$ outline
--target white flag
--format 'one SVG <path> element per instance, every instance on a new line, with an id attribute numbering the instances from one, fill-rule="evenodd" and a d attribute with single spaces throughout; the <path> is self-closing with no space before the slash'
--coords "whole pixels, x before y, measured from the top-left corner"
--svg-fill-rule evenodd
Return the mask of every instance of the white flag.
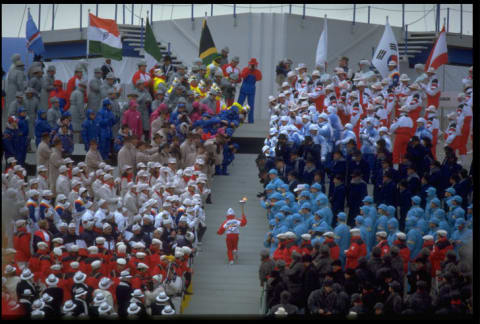
<path id="1" fill-rule="evenodd" d="M 397 64 L 397 72 L 399 72 L 399 64 L 398 45 L 392 30 L 390 26 L 387 21 L 383 35 L 376 50 L 372 59 L 372 63 L 376 68 L 382 76 L 383 78 L 387 78 L 389 74 L 388 63 L 394 60 Z"/>
<path id="2" fill-rule="evenodd" d="M 327 33 L 328 35 L 327 24 L 327 20 L 325 16 L 324 21 L 324 25 L 323 30 L 319 39 L 316 51 L 316 66 L 323 64 L 326 64 L 327 60 L 327 50 L 328 38 Z"/>

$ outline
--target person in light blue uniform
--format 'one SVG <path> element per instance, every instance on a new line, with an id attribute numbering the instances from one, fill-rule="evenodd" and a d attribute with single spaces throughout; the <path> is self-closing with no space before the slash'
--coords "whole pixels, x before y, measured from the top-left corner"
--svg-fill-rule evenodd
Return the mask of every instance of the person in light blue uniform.
<path id="1" fill-rule="evenodd" d="M 375 224 L 376 222 L 377 215 L 377 211 L 375 207 L 373 198 L 370 196 L 365 196 L 363 200 L 362 201 L 364 205 L 363 206 L 368 208 L 364 209 L 365 214 L 362 216 L 370 218 L 372 222 L 372 224 Z"/>
<path id="2" fill-rule="evenodd" d="M 462 218 L 458 218 L 455 223 L 455 230 L 449 239 L 454 243 L 455 253 L 456 251 L 458 256 L 458 253 L 459 249 L 467 244 L 471 241 L 473 236 L 472 231 L 471 229 L 466 228 L 466 221 Z"/>
<path id="3" fill-rule="evenodd" d="M 344 251 L 349 249 L 350 243 L 350 227 L 346 224 L 347 218 L 346 213 L 340 212 L 337 216 L 337 225 L 334 230 L 335 240 L 340 250 L 340 259 L 342 263 L 342 267 L 346 266 L 345 265 L 345 253 Z"/>
<path id="4" fill-rule="evenodd" d="M 296 215 L 293 219 L 294 226 L 293 231 L 297 236 L 297 243 L 298 245 L 301 239 L 301 235 L 307 233 L 308 231 L 308 229 L 305 221 L 303 221 L 303 217 L 302 216 L 298 214 L 293 214 Z"/>
<path id="5" fill-rule="evenodd" d="M 448 187 L 445 191 L 443 199 L 442 198 L 443 209 L 448 210 L 449 208 L 448 202 L 456 195 L 456 190 L 452 187 Z"/>
<path id="6" fill-rule="evenodd" d="M 368 163 L 370 167 L 370 171 L 375 169 L 375 164 L 376 144 L 379 137 L 378 131 L 375 129 L 371 118 L 366 118 L 366 127 L 362 129 L 359 135 L 361 143 L 361 152 L 364 158 Z"/>
<path id="7" fill-rule="evenodd" d="M 367 248 L 368 251 L 372 251 L 371 250 L 375 244 L 375 235 L 376 235 L 374 223 L 370 217 L 368 215 L 371 209 L 370 206 L 363 206 L 359 208 L 364 220 L 364 224 L 367 231 L 367 241 L 365 241 Z"/>
<path id="8" fill-rule="evenodd" d="M 426 207 L 425 218 L 426 221 L 430 221 L 429 220 L 434 214 L 438 209 L 442 209 L 440 207 L 441 203 L 439 199 L 435 197 L 436 198 L 431 199 L 429 203 L 428 203 Z M 427 208 L 428 206 L 428 210 Z"/>
<path id="9" fill-rule="evenodd" d="M 377 211 L 377 219 L 375 223 L 375 233 L 381 231 L 386 231 L 388 218 L 388 206 L 384 204 L 380 204 L 378 207 Z"/>
<path id="10" fill-rule="evenodd" d="M 411 199 L 412 205 L 411 207 L 407 213 L 407 217 L 410 216 L 414 216 L 418 218 L 418 219 L 423 218 L 425 219 L 425 214 L 423 208 L 420 207 L 421 202 L 421 198 L 418 196 L 413 196 Z"/>
<path id="11" fill-rule="evenodd" d="M 307 220 L 307 225 L 309 229 L 313 231 L 313 227 L 314 228 L 321 226 L 323 223 L 324 225 L 324 226 L 328 227 L 328 225 L 326 221 L 322 217 L 323 215 L 318 211 L 316 212 L 315 212 L 311 218 Z"/>
<path id="12" fill-rule="evenodd" d="M 333 214 L 331 209 L 328 204 L 328 199 L 325 195 L 321 195 L 317 200 L 319 208 L 318 211 L 322 216 L 322 219 L 324 219 L 328 225 L 330 227 L 331 227 L 333 219 Z"/>
<path id="13" fill-rule="evenodd" d="M 353 127 L 351 123 L 347 123 L 346 125 L 345 123 L 345 128 L 341 135 L 340 139 L 335 142 L 335 145 L 339 146 L 339 147 L 345 157 L 347 154 L 347 149 L 346 145 L 349 141 L 353 139 L 356 144 L 357 140 L 356 135 L 353 130 Z"/>
<path id="14" fill-rule="evenodd" d="M 449 237 L 452 233 L 454 228 L 451 226 L 449 224 L 446 218 L 446 214 L 444 210 L 439 208 L 431 215 L 439 220 L 439 228 L 444 230 L 448 232 Z"/>
<path id="15" fill-rule="evenodd" d="M 328 115 L 328 119 L 332 128 L 333 132 L 332 142 L 333 140 L 334 144 L 335 142 L 341 139 L 342 133 L 344 128 L 339 117 L 338 117 L 336 108 L 332 106 L 328 106 L 327 109 Z"/>
<path id="16" fill-rule="evenodd" d="M 314 200 L 318 198 L 320 194 L 324 193 L 323 192 L 321 184 L 317 183 L 313 183 L 310 189 L 310 193 L 311 193 L 312 200 Z"/>
<path id="17" fill-rule="evenodd" d="M 393 243 L 396 239 L 396 235 L 399 231 L 398 226 L 398 220 L 394 217 L 393 217 L 388 220 L 387 225 L 388 234 L 387 239 L 389 246 L 393 246 Z"/>
<path id="18" fill-rule="evenodd" d="M 410 259 L 412 260 L 416 258 L 418 254 L 421 250 L 423 245 L 423 236 L 419 230 L 415 225 L 416 225 L 416 218 L 412 216 L 413 217 L 407 217 L 406 222 L 407 241 L 407 245 L 410 251 Z M 407 230 L 408 227 L 408 232 Z"/>
<path id="19" fill-rule="evenodd" d="M 425 219 L 428 220 L 431 214 L 430 212 L 431 206 L 431 201 L 436 198 L 438 200 L 436 193 L 436 188 L 431 186 L 427 188 L 426 192 L 425 211 Z M 441 205 L 437 205 L 438 207 Z"/>
<path id="20" fill-rule="evenodd" d="M 311 209 L 311 205 L 308 201 L 303 203 L 302 204 L 300 208 L 299 214 L 301 218 L 301 221 L 306 221 L 312 217 Z"/>
<path id="21" fill-rule="evenodd" d="M 449 211 L 447 213 L 447 220 L 449 224 L 449 225 L 453 227 L 455 225 L 456 219 L 461 218 L 465 218 L 465 210 L 461 207 L 462 203 L 462 197 L 458 195 L 455 195 L 448 203 L 449 207 Z"/>

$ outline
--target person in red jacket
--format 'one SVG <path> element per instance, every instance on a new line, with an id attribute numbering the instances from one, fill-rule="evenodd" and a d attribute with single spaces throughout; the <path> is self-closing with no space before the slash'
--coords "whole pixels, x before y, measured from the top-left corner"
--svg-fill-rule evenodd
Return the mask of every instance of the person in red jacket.
<path id="1" fill-rule="evenodd" d="M 286 237 L 286 241 L 285 246 L 284 255 L 283 259 L 286 263 L 287 267 L 291 265 L 292 259 L 292 255 L 293 251 L 295 251 L 300 254 L 301 254 L 300 248 L 296 245 L 296 241 L 297 239 L 296 234 L 290 231 L 285 233 Z"/>
<path id="2" fill-rule="evenodd" d="M 323 234 L 325 238 L 323 244 L 329 247 L 330 251 L 330 258 L 334 261 L 339 259 L 340 251 L 340 249 L 334 239 L 335 235 L 333 232 L 329 231 Z"/>
<path id="3" fill-rule="evenodd" d="M 150 87 L 151 81 L 151 76 L 146 71 L 147 64 L 145 60 L 141 60 L 141 61 L 137 63 L 138 69 L 132 78 L 132 83 L 135 88 L 138 80 L 142 80 L 144 83 L 145 88 L 147 89 Z"/>
<path id="4" fill-rule="evenodd" d="M 279 242 L 277 247 L 274 252 L 272 257 L 274 261 L 282 260 L 284 259 L 286 244 L 286 238 L 285 233 L 280 233 L 276 236 Z"/>
<path id="5" fill-rule="evenodd" d="M 226 219 L 219 228 L 217 232 L 218 235 L 221 235 L 226 232 L 226 237 L 227 253 L 230 265 L 234 264 L 234 253 L 237 259 L 238 250 L 239 232 L 239 227 L 244 227 L 247 223 L 247 221 L 242 204 L 242 219 L 235 218 L 235 212 L 231 207 L 227 211 Z"/>
<path id="6" fill-rule="evenodd" d="M 422 249 L 425 248 L 429 249 L 431 251 L 433 250 L 434 242 L 434 237 L 431 235 L 426 235 L 422 237 L 423 241 L 423 244 Z"/>
<path id="7" fill-rule="evenodd" d="M 345 250 L 346 260 L 346 269 L 356 269 L 358 265 L 358 259 L 363 256 L 366 256 L 367 252 L 366 244 L 364 242 L 361 238 L 360 229 L 354 228 L 350 230 L 351 239 L 351 243 L 349 249 Z"/>
<path id="8" fill-rule="evenodd" d="M 396 235 L 397 238 L 393 243 L 394 246 L 398 247 L 399 251 L 399 254 L 402 258 L 404 266 L 404 274 L 408 273 L 408 266 L 410 259 L 410 250 L 407 245 L 406 242 L 406 234 L 402 232 L 398 232 Z"/>
<path id="9" fill-rule="evenodd" d="M 81 66 L 77 66 L 74 73 L 75 73 L 73 77 L 68 80 L 67 84 L 67 88 L 65 94 L 66 99 L 66 103 L 64 109 L 66 111 L 69 109 L 70 105 L 70 97 L 72 93 L 78 85 L 78 83 L 82 80 L 83 74 L 83 70 Z M 86 99 L 86 90 L 85 93 L 85 102 L 87 102 Z"/>
<path id="10" fill-rule="evenodd" d="M 30 258 L 29 264 L 29 268 L 34 275 L 36 281 L 37 280 L 44 281 L 50 269 L 51 263 L 48 244 L 46 242 L 40 241 L 37 244 L 38 251 Z"/>
<path id="11" fill-rule="evenodd" d="M 432 272 L 431 271 L 432 277 L 436 277 L 437 271 L 441 271 L 441 262 L 443 262 L 448 251 L 453 249 L 453 245 L 450 242 L 447 237 L 447 232 L 444 230 L 439 230 L 435 233 L 437 233 L 438 238 L 433 247 L 432 253 L 430 255 L 430 260 Z"/>
<path id="12" fill-rule="evenodd" d="M 381 249 L 381 257 L 389 253 L 390 248 L 388 244 L 387 237 L 387 233 L 384 231 L 380 231 L 376 233 L 376 238 L 378 242 L 379 243 L 375 246 L 378 247 Z"/>
<path id="13" fill-rule="evenodd" d="M 312 253 L 313 247 L 311 243 L 311 235 L 307 233 L 301 235 L 302 240 L 299 247 L 300 253 L 302 256 L 305 255 L 311 255 Z"/>
<path id="14" fill-rule="evenodd" d="M 26 224 L 26 220 L 21 219 L 16 221 L 16 225 L 17 231 L 14 235 L 13 240 L 13 246 L 16 251 L 15 260 L 23 270 L 24 266 L 25 267 L 31 256 L 30 246 L 31 234 L 27 231 Z"/>

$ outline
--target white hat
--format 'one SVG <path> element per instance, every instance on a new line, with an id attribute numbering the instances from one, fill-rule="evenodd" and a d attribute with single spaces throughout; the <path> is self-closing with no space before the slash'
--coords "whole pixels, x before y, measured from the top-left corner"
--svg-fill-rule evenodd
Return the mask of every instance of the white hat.
<path id="1" fill-rule="evenodd" d="M 190 255 L 192 251 L 191 248 L 188 247 L 188 246 L 184 246 L 181 248 L 183 253 L 185 254 L 183 255 Z"/>
<path id="2" fill-rule="evenodd" d="M 427 107 L 426 110 L 428 112 L 436 112 L 437 110 L 435 106 L 433 105 L 431 105 Z"/>
<path id="3" fill-rule="evenodd" d="M 40 172 L 44 171 L 48 171 L 48 170 L 44 165 L 40 165 L 37 167 L 37 171 Z M 11 163 L 10 161 L 9 163 Z"/>
<path id="4" fill-rule="evenodd" d="M 163 315 L 174 315 L 175 313 L 175 311 L 170 305 L 166 305 L 163 309 L 161 313 Z"/>
<path id="5" fill-rule="evenodd" d="M 323 236 L 330 237 L 334 237 L 335 235 L 333 232 L 329 231 L 328 231 L 324 233 Z"/>
<path id="6" fill-rule="evenodd" d="M 194 238 L 194 234 L 192 232 L 188 231 L 185 236 L 185 238 L 188 240 L 186 241 L 192 242 Z"/>
<path id="7" fill-rule="evenodd" d="M 229 208 L 226 213 L 226 215 L 235 215 L 235 211 L 231 208 Z"/>
<path id="8" fill-rule="evenodd" d="M 307 241 L 311 239 L 311 235 L 307 233 L 303 234 L 301 236 L 302 239 Z"/>
<path id="9" fill-rule="evenodd" d="M 436 233 L 441 236 L 443 236 L 441 237 L 447 236 L 447 231 L 442 229 L 438 230 L 437 229 Z"/>
<path id="10" fill-rule="evenodd" d="M 128 314 L 131 315 L 135 315 L 140 312 L 141 308 L 135 302 L 131 302 L 127 310 Z"/>
<path id="11" fill-rule="evenodd" d="M 105 301 L 103 302 L 102 302 L 98 308 L 98 312 L 100 316 L 101 315 L 106 314 L 112 310 L 112 306 Z"/>
<path id="12" fill-rule="evenodd" d="M 96 260 L 92 262 L 91 265 L 92 269 L 97 269 L 101 267 L 102 263 L 100 260 Z"/>
<path id="13" fill-rule="evenodd" d="M 384 126 L 380 127 L 378 131 L 381 132 L 389 133 L 388 132 L 388 128 Z"/>
<path id="14" fill-rule="evenodd" d="M 285 233 L 286 238 L 291 238 L 289 239 L 293 238 L 296 238 L 296 234 L 293 232 L 289 231 Z"/>
<path id="15" fill-rule="evenodd" d="M 77 305 L 71 300 L 67 300 L 69 301 L 66 301 L 63 307 L 63 311 L 66 313 L 72 312 L 76 307 Z"/>
<path id="16" fill-rule="evenodd" d="M 67 171 L 68 171 L 68 169 L 65 165 L 61 165 L 59 168 L 59 173 L 63 173 Z"/>
<path id="17" fill-rule="evenodd" d="M 315 70 L 312 72 L 312 76 L 320 76 L 320 71 L 319 70 Z"/>
<path id="18" fill-rule="evenodd" d="M 7 163 L 10 163 L 17 162 L 17 161 L 14 157 L 10 157 L 7 159 Z"/>
<path id="19" fill-rule="evenodd" d="M 175 252 L 175 257 L 178 258 L 182 258 L 184 255 L 183 251 L 178 250 L 176 251 Z"/>
<path id="20" fill-rule="evenodd" d="M 116 261 L 117 264 L 122 265 L 126 265 L 126 260 L 123 258 L 118 258 Z"/>
<path id="21" fill-rule="evenodd" d="M 26 220 L 24 219 L 20 219 L 15 222 L 16 227 L 20 227 L 26 224 Z"/>
<path id="22" fill-rule="evenodd" d="M 86 274 L 81 271 L 79 271 L 75 273 L 74 278 L 73 278 L 75 283 L 83 283 L 87 276 Z"/>
<path id="23" fill-rule="evenodd" d="M 161 291 L 157 296 L 155 300 L 159 303 L 163 303 L 169 300 L 169 298 L 164 291 Z"/>
<path id="24" fill-rule="evenodd" d="M 144 263 L 141 262 L 137 264 L 137 269 L 147 269 L 149 268 L 148 265 L 147 265 Z"/>
<path id="25" fill-rule="evenodd" d="M 366 83 L 362 80 L 357 83 L 357 87 L 362 87 L 360 86 L 366 87 Z"/>
<path id="26" fill-rule="evenodd" d="M 288 315 L 288 313 L 286 311 L 284 307 L 280 307 L 273 313 L 276 315 Z"/>
<path id="27" fill-rule="evenodd" d="M 425 125 L 426 121 L 424 118 L 421 117 L 416 120 L 418 124 L 419 123 L 424 123 Z"/>
<path id="28" fill-rule="evenodd" d="M 71 261 L 73 262 L 69 262 L 71 263 L 69 264 L 72 269 L 77 269 L 79 266 L 79 262 L 77 261 Z"/>
<path id="29" fill-rule="evenodd" d="M 425 241 L 433 241 L 434 239 L 435 238 L 431 235 L 426 235 L 421 238 Z"/>
<path id="30" fill-rule="evenodd" d="M 99 253 L 98 252 L 98 247 L 96 246 L 90 246 L 87 248 L 88 252 L 89 252 L 93 254 Z"/>
<path id="31" fill-rule="evenodd" d="M 100 291 L 98 291 L 95 295 L 93 302 L 98 305 L 106 300 L 106 297 L 104 293 Z"/>
<path id="32" fill-rule="evenodd" d="M 146 254 L 147 253 L 143 252 L 140 251 L 138 252 L 134 255 L 138 258 L 145 258 Z"/>
<path id="33" fill-rule="evenodd" d="M 47 286 L 54 286 L 59 282 L 59 278 L 54 275 L 55 274 L 51 274 L 46 278 L 45 282 Z"/>
<path id="34" fill-rule="evenodd" d="M 7 274 L 12 273 L 16 271 L 16 267 L 12 266 L 9 263 L 5 268 L 5 274 Z"/>
<path id="35" fill-rule="evenodd" d="M 162 246 L 163 245 L 162 241 L 156 238 L 153 238 L 152 241 L 152 245 L 158 245 Z"/>
<path id="36" fill-rule="evenodd" d="M 392 60 L 392 62 L 391 60 L 388 64 L 388 66 L 396 66 L 397 64 L 397 62 L 396 62 Z"/>
<path id="37" fill-rule="evenodd" d="M 107 173 L 108 174 L 105 174 L 103 179 L 105 180 L 103 181 L 106 181 L 110 179 L 113 179 L 113 176 L 111 174 Z"/>
<path id="38" fill-rule="evenodd" d="M 401 75 L 399 80 L 402 81 L 410 81 L 410 79 L 407 74 L 403 74 Z"/>
<path id="39" fill-rule="evenodd" d="M 356 228 L 352 228 L 354 229 L 350 229 L 350 233 L 353 233 L 351 234 L 356 233 L 356 234 L 360 233 L 360 229 Z"/>
<path id="40" fill-rule="evenodd" d="M 168 164 L 172 164 L 177 163 L 176 159 L 174 158 L 168 158 L 167 162 Z"/>
<path id="41" fill-rule="evenodd" d="M 289 78 L 297 75 L 296 74 L 294 71 L 289 71 L 287 74 L 287 78 Z"/>
<path id="42" fill-rule="evenodd" d="M 37 243 L 37 247 L 40 249 L 44 248 L 48 248 L 48 244 L 46 242 L 42 241 L 41 241 Z"/>
<path id="43" fill-rule="evenodd" d="M 59 256 L 63 255 L 62 254 L 62 249 L 58 247 L 55 247 L 53 250 L 54 255 Z"/>
<path id="44" fill-rule="evenodd" d="M 50 270 L 59 271 L 62 269 L 62 265 L 61 263 L 58 263 L 54 264 L 50 266 Z"/>
<path id="45" fill-rule="evenodd" d="M 277 99 L 273 96 L 271 94 L 268 98 L 269 102 L 271 102 Z"/>
<path id="46" fill-rule="evenodd" d="M 396 234 L 397 238 L 401 240 L 405 240 L 406 238 L 406 234 L 402 232 L 397 232 Z"/>
<path id="47" fill-rule="evenodd" d="M 419 87 L 417 83 L 413 83 L 407 86 L 412 89 L 417 90 L 419 89 Z"/>
<path id="48" fill-rule="evenodd" d="M 380 231 L 376 233 L 376 236 L 379 236 L 384 238 L 387 237 L 387 233 L 384 231 Z"/>
<path id="49" fill-rule="evenodd" d="M 120 275 L 121 280 L 122 278 L 125 279 L 132 278 L 132 277 L 129 272 L 128 270 L 125 270 L 121 272 Z"/>
<path id="50" fill-rule="evenodd" d="M 107 277 L 102 277 L 99 282 L 99 288 L 102 289 L 108 289 L 111 285 L 113 282 Z"/>

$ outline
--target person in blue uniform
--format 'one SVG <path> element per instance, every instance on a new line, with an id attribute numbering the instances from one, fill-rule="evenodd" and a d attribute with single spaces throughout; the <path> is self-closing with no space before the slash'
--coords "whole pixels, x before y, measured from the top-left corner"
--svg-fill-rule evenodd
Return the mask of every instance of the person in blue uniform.
<path id="1" fill-rule="evenodd" d="M 355 216 L 359 214 L 361 202 L 366 195 L 368 194 L 367 189 L 367 182 L 363 181 L 361 173 L 357 170 L 352 174 L 352 178 L 348 192 L 347 202 L 349 207 L 348 224 L 353 226 L 353 221 Z"/>
<path id="2" fill-rule="evenodd" d="M 226 143 L 225 145 L 224 143 L 223 157 L 221 173 L 221 175 L 230 175 L 227 171 L 228 166 L 232 163 L 235 158 L 235 154 L 238 150 L 239 149 L 239 145 L 235 143 Z"/>
<path id="3" fill-rule="evenodd" d="M 18 162 L 19 159 L 18 148 L 20 145 L 21 138 L 19 134 L 18 125 L 18 118 L 14 116 L 9 116 L 7 120 L 6 128 L 3 134 L 2 142 L 3 146 L 3 152 L 5 156 L 5 160 L 11 157 L 15 158 Z"/>
<path id="4" fill-rule="evenodd" d="M 398 220 L 394 217 L 393 217 L 389 219 L 387 223 L 387 232 L 388 234 L 387 239 L 389 246 L 393 246 L 393 243 L 396 239 L 396 235 L 399 231 L 398 224 Z"/>
<path id="5" fill-rule="evenodd" d="M 111 100 L 107 98 L 103 100 L 101 109 L 98 113 L 96 117 L 97 122 L 100 127 L 99 138 L 99 147 L 98 147 L 103 159 L 106 160 L 108 159 L 111 151 L 112 142 L 113 138 L 113 134 L 112 130 L 114 125 L 119 122 L 119 118 L 113 114 L 112 109 L 112 105 Z"/>
<path id="6" fill-rule="evenodd" d="M 340 249 L 340 259 L 342 263 L 342 267 L 346 266 L 345 265 L 345 250 L 348 250 L 350 243 L 350 230 L 349 225 L 348 227 L 346 223 L 347 219 L 347 215 L 343 212 L 337 213 L 337 226 L 334 228 L 335 240 Z"/>
<path id="7" fill-rule="evenodd" d="M 96 114 L 94 110 L 90 109 L 88 109 L 86 113 L 87 117 L 82 124 L 82 129 L 81 134 L 84 145 L 85 151 L 89 151 L 89 145 L 90 141 L 94 139 L 98 142 L 99 142 L 99 134 L 100 128 L 96 119 Z"/>
<path id="8" fill-rule="evenodd" d="M 240 76 L 243 81 L 240 89 L 240 93 L 237 101 L 242 107 L 246 98 L 250 109 L 248 115 L 248 123 L 254 123 L 254 113 L 255 93 L 256 89 L 255 86 L 257 82 L 262 80 L 262 75 L 261 71 L 257 69 L 258 63 L 255 58 L 251 58 L 248 63 L 248 67 L 246 67 L 241 71 Z"/>
<path id="9" fill-rule="evenodd" d="M 18 163 L 23 166 L 25 165 L 26 156 L 29 144 L 28 139 L 29 132 L 28 121 L 26 120 L 27 112 L 24 107 L 18 107 L 18 128 L 19 144 L 17 148 L 18 158 Z"/>
<path id="10" fill-rule="evenodd" d="M 456 252 L 458 253 L 458 250 L 469 243 L 472 239 L 472 230 L 467 228 L 466 227 L 466 222 L 464 218 L 458 218 L 455 222 L 455 230 L 452 234 L 450 238 L 450 239 L 453 243 L 455 251 Z"/>
<path id="11" fill-rule="evenodd" d="M 39 109 L 37 113 L 37 119 L 35 122 L 35 141 L 37 148 L 41 140 L 41 135 L 46 132 L 51 133 L 52 129 L 48 122 L 46 118 L 47 116 L 46 111 L 42 109 Z"/>

